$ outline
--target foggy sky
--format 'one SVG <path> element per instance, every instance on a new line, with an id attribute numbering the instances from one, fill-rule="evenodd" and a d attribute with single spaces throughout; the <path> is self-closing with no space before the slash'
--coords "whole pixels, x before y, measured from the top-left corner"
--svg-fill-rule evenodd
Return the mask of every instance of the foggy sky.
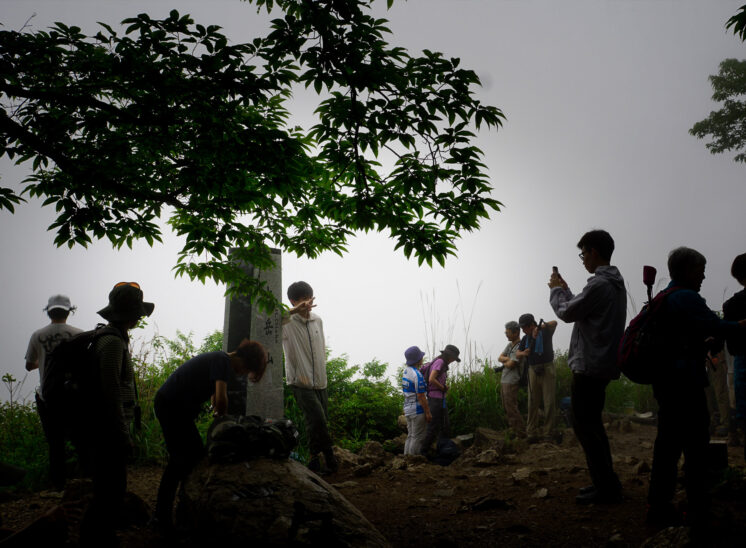
<path id="1" fill-rule="evenodd" d="M 546 283 L 555 264 L 573 289 L 579 292 L 588 276 L 577 257 L 576 241 L 590 228 L 606 228 L 618 247 L 611 262 L 619 267 L 639 308 L 645 296 L 640 274 L 645 263 L 656 266 L 664 279 L 667 252 L 680 245 L 692 246 L 707 255 L 708 267 L 702 293 L 714 310 L 739 287 L 728 273 L 733 256 L 746 251 L 746 166 L 733 163 L 731 154 L 713 156 L 687 130 L 716 107 L 708 79 L 723 58 L 746 58 L 746 46 L 723 26 L 743 2 L 643 0 L 589 1 L 408 0 L 378 14 L 390 20 L 390 42 L 408 48 L 413 55 L 426 47 L 458 58 L 482 78 L 481 100 L 501 108 L 508 118 L 500 131 L 481 132 L 476 143 L 484 152 L 496 198 L 505 204 L 481 229 L 457 241 L 459 256 L 431 269 L 406 260 L 385 235 L 362 235 L 351 241 L 344 259 L 329 253 L 312 262 L 284 254 L 283 287 L 299 279 L 311 282 L 333 356 L 345 353 L 358 365 L 375 358 L 390 363 L 392 373 L 403 361 L 403 350 L 416 343 L 431 355 L 448 343 L 457 344 L 467 358 L 495 359 L 505 345 L 502 325 L 528 311 L 546 320 L 553 319 Z M 0 370 L 22 378 L 25 352 L 31 332 L 48 322 L 42 310 L 50 294 L 67 293 L 79 309 L 69 322 L 86 330 L 94 326 L 113 283 L 137 280 L 156 307 L 147 329 L 134 337 L 146 341 L 156 332 L 171 338 L 177 330 L 194 333 L 196 341 L 223 325 L 223 288 L 172 277 L 180 240 L 166 232 L 163 245 L 114 252 L 105 241 L 83 249 L 54 248 L 52 233 L 46 231 L 54 212 L 34 200 L 17 208 L 16 215 L 0 212 L 0 249 L 4 312 L 0 332 Z M 265 16 L 257 17 L 255 7 L 233 0 L 189 2 L 2 0 L 0 18 L 6 28 L 18 29 L 35 12 L 31 23 L 37 30 L 59 20 L 93 32 L 96 20 L 111 24 L 144 11 L 157 18 L 174 7 L 203 24 L 219 24 L 236 43 L 264 33 Z M 3 186 L 17 185 L 30 170 L 0 161 Z M 307 126 L 312 105 L 300 96 L 293 107 L 300 122 Z M 567 348 L 571 326 L 560 322 L 554 346 Z M 29 393 L 38 382 L 36 372 L 29 375 L 24 392 Z"/>

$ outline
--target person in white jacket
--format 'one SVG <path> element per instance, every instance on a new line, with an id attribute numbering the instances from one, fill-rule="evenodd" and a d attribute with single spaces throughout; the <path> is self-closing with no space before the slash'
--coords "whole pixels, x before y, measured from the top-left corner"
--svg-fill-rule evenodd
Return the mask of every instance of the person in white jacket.
<path id="1" fill-rule="evenodd" d="M 328 404 L 326 362 L 326 350 L 323 323 L 320 317 L 310 310 L 315 307 L 312 287 L 307 282 L 299 281 L 288 286 L 287 295 L 292 307 L 283 318 L 283 339 L 286 379 L 303 414 L 308 437 L 310 458 L 308 468 L 315 472 L 321 472 L 319 454 L 323 453 L 326 466 L 329 472 L 335 473 L 339 467 L 332 448 L 332 443 L 328 428 Z"/>
<path id="2" fill-rule="evenodd" d="M 550 304 L 559 318 L 567 323 L 574 323 L 569 350 L 568 363 L 572 371 L 571 400 L 574 431 L 585 453 L 589 471 L 593 484 L 582 489 L 575 501 L 580 504 L 603 503 L 616 503 L 621 501 L 621 485 L 613 467 L 609 444 L 602 418 L 607 384 L 620 376 L 616 358 L 618 346 L 625 329 L 626 315 L 626 292 L 623 279 L 618 269 L 609 263 L 614 249 L 614 241 L 607 231 L 593 230 L 583 235 L 577 246 L 581 250 L 580 257 L 586 270 L 592 275 L 579 295 L 574 295 L 557 271 L 550 276 Z"/>

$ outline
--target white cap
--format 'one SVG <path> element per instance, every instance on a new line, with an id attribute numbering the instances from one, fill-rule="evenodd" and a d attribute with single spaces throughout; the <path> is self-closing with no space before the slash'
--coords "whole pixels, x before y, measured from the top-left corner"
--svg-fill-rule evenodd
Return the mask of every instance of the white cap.
<path id="1" fill-rule="evenodd" d="M 45 311 L 56 309 L 63 309 L 69 311 L 75 308 L 71 304 L 69 297 L 59 294 L 61 295 L 54 295 L 49 298 L 47 308 L 46 306 Z"/>

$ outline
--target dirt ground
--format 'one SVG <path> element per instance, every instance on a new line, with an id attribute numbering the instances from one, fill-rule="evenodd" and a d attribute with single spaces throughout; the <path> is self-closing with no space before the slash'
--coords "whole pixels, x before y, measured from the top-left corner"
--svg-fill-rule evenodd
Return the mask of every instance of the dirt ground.
<path id="1" fill-rule="evenodd" d="M 574 500 L 578 488 L 589 483 L 583 452 L 570 434 L 561 445 L 546 443 L 517 446 L 515 452 L 500 455 L 494 462 L 479 466 L 468 465 L 460 459 L 447 468 L 423 463 L 400 471 L 384 465 L 361 477 L 348 468 L 325 478 L 365 515 L 394 546 L 450 546 L 635 547 L 658 531 L 643 525 L 649 470 L 655 433 L 655 426 L 614 420 L 608 429 L 616 470 L 623 484 L 625 502 L 610 506 L 577 506 Z M 715 496 L 714 505 L 718 521 L 708 544 L 714 546 L 746 546 L 746 499 L 740 482 L 737 490 L 720 487 Z M 0 502 L 0 513 L 5 528 L 18 530 L 60 502 L 40 492 Z M 129 470 L 129 488 L 153 508 L 161 470 L 157 467 L 137 467 Z M 122 547 L 159 546 L 145 526 L 121 532 Z M 728 451 L 729 467 L 745 473 L 743 447 L 730 447 Z M 678 491 L 677 500 L 685 499 L 683 491 Z"/>

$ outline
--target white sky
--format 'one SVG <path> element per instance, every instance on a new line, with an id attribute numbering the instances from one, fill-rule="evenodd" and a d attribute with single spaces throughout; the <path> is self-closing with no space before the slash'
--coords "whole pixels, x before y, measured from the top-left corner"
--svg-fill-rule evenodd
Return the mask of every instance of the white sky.
<path id="1" fill-rule="evenodd" d="M 462 65 L 477 71 L 484 84 L 479 97 L 503 110 L 508 119 L 500 132 L 481 132 L 477 144 L 483 149 L 496 197 L 506 206 L 481 228 L 458 242 L 459 255 L 443 267 L 418 267 L 415 259 L 408 262 L 384 235 L 364 235 L 352 240 L 344 259 L 330 253 L 314 261 L 283 255 L 283 287 L 302 278 L 313 285 L 332 355 L 346 354 L 359 365 L 375 357 L 398 368 L 406 348 L 415 343 L 431 353 L 451 341 L 469 358 L 496 358 L 504 346 L 503 324 L 524 312 L 552 320 L 546 281 L 555 264 L 573 289 L 580 290 L 587 276 L 577 256 L 576 242 L 587 229 L 607 228 L 618 246 L 612 261 L 623 273 L 639 306 L 645 296 L 640 274 L 644 263 L 656 266 L 664 278 L 667 252 L 683 244 L 704 252 L 709 262 L 702 293 L 715 310 L 739 287 L 728 273 L 733 256 L 746 251 L 746 167 L 732 162 L 732 155 L 713 156 L 687 130 L 716 107 L 708 80 L 724 57 L 746 58 L 746 46 L 723 27 L 743 1 L 681 0 L 409 0 L 380 15 L 390 19 L 391 41 L 415 54 L 425 48 L 462 58 Z M 4 309 L 0 325 L 0 372 L 24 377 L 24 356 L 30 333 L 48 322 L 42 310 L 50 294 L 67 293 L 79 309 L 69 322 L 87 330 L 100 320 L 95 312 L 106 305 L 108 291 L 117 281 L 138 281 L 156 308 L 142 340 L 157 332 L 170 338 L 179 330 L 194 333 L 196 341 L 223 325 L 223 288 L 172 276 L 180 241 L 165 233 L 165 244 L 151 249 L 140 243 L 131 251 L 113 251 L 105 241 L 87 248 L 57 249 L 47 229 L 53 214 L 35 201 L 19 206 L 15 215 L 0 212 L 0 271 Z M 263 34 L 265 16 L 257 17 L 255 7 L 238 1 L 4 0 L 0 3 L 0 20 L 7 29 L 18 29 L 35 12 L 32 25 L 39 30 L 58 20 L 94 32 L 96 20 L 113 24 L 143 11 L 159 18 L 175 7 L 203 24 L 219 24 L 236 43 Z M 28 171 L 0 160 L 1 186 L 16 186 Z M 555 346 L 567 348 L 571 326 L 559 323 Z M 30 374 L 23 391 L 28 394 L 38 381 L 36 373 Z M 296 106 L 301 119 L 310 108 L 299 99 Z"/>

